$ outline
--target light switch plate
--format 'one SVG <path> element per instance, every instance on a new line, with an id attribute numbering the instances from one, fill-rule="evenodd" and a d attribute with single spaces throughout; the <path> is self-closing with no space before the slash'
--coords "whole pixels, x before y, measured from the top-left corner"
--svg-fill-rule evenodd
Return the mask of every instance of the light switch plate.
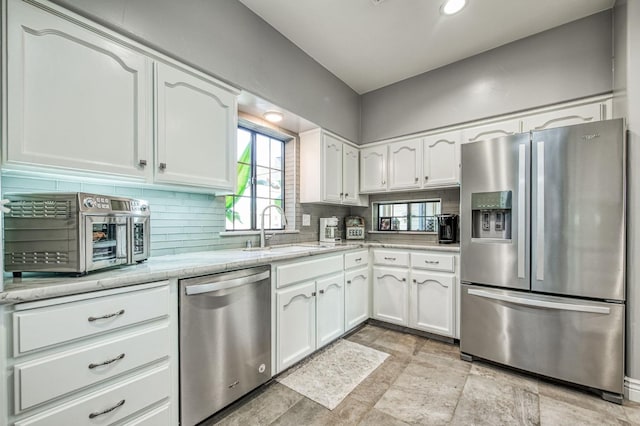
<path id="1" fill-rule="evenodd" d="M 311 216 L 310 214 L 303 214 L 302 217 L 302 226 L 310 226 L 310 222 Z"/>

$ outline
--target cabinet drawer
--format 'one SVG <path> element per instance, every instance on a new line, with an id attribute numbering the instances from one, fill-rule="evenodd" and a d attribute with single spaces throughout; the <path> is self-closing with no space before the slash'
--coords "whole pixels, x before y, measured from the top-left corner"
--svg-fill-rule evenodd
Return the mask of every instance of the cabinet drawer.
<path id="1" fill-rule="evenodd" d="M 155 409 L 150 412 L 138 417 L 131 421 L 126 423 L 125 426 L 171 426 L 171 414 L 170 405 L 167 403 Z"/>
<path id="2" fill-rule="evenodd" d="M 344 268 L 348 269 L 356 267 L 365 266 L 368 264 L 368 250 L 361 250 L 354 252 L 346 253 L 344 256 Z"/>
<path id="3" fill-rule="evenodd" d="M 375 264 L 383 265 L 404 266 L 409 266 L 409 253 L 407 252 L 387 250 L 374 250 L 373 260 Z"/>
<path id="4" fill-rule="evenodd" d="M 18 311 L 13 314 L 14 338 L 14 356 L 20 354 L 80 338 L 90 336 L 137 323 L 168 315 L 169 289 L 167 285 L 160 287 L 124 293 L 52 306 L 22 311 Z"/>
<path id="5" fill-rule="evenodd" d="M 169 355 L 169 335 L 168 324 L 136 332 L 71 351 L 65 352 L 14 366 L 15 396 L 15 408 L 18 412 L 84 387 L 107 379 L 160 359 Z"/>
<path id="6" fill-rule="evenodd" d="M 422 252 L 411 253 L 411 264 L 413 268 L 427 269 L 430 270 L 448 272 L 454 272 L 455 268 L 455 259 L 454 255 L 446 254 L 438 254 Z"/>
<path id="7" fill-rule="evenodd" d="M 99 391 L 90 394 L 31 417 L 16 422 L 14 426 L 58 426 L 81 425 L 103 425 L 112 424 L 124 418 L 142 410 L 169 397 L 170 393 L 171 377 L 168 364 L 141 374 Z"/>
<path id="8" fill-rule="evenodd" d="M 277 267 L 277 289 L 301 281 L 314 279 L 317 277 L 327 275 L 333 273 L 342 271 L 344 263 L 343 255 L 334 256 L 303 261 L 290 264 L 282 265 Z"/>

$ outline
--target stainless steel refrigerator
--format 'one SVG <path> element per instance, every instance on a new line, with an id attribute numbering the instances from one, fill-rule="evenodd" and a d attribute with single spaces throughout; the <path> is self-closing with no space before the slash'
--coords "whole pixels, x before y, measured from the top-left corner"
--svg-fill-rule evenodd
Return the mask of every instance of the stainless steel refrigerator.
<path id="1" fill-rule="evenodd" d="M 460 347 L 465 359 L 478 357 L 554 378 L 600 390 L 605 399 L 621 403 L 624 375 L 625 285 L 625 150 L 622 120 L 610 120 L 533 132 L 462 145 L 461 222 L 461 325 Z"/>

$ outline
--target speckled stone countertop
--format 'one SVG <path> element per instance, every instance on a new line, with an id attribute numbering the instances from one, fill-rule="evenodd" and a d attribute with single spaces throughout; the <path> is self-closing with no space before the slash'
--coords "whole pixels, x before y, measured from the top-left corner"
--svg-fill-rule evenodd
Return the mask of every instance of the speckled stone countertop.
<path id="1" fill-rule="evenodd" d="M 293 245 L 276 246 L 269 250 L 246 251 L 241 249 L 231 249 L 152 257 L 140 264 L 91 273 L 82 277 L 75 277 L 63 274 L 25 273 L 23 278 L 13 278 L 5 276 L 4 291 L 0 292 L 0 304 L 12 304 L 83 293 L 106 289 L 170 279 L 191 277 L 267 264 L 309 256 L 369 247 L 384 248 L 459 252 L 459 245 L 443 245 L 433 244 L 424 246 L 380 243 L 353 243 L 333 245 L 321 245 L 317 243 L 305 243 Z"/>

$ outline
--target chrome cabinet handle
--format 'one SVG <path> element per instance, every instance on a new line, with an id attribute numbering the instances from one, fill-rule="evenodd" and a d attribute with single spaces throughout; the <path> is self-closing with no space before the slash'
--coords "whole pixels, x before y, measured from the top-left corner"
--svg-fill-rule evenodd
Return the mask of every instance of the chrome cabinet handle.
<path id="1" fill-rule="evenodd" d="M 159 164 L 160 171 L 161 170 L 165 170 L 167 166 L 166 163 L 163 162 Z"/>
<path id="2" fill-rule="evenodd" d="M 311 294 L 312 296 L 316 296 L 316 292 L 312 292 Z"/>
<path id="3" fill-rule="evenodd" d="M 385 260 L 389 260 L 394 261 L 397 259 L 394 257 L 384 257 Z"/>
<path id="4" fill-rule="evenodd" d="M 349 196 L 349 193 L 345 193 L 344 196 L 347 197 Z"/>
<path id="5" fill-rule="evenodd" d="M 439 264 L 439 261 L 431 261 L 425 260 L 425 263 L 430 264 Z"/>
<path id="6" fill-rule="evenodd" d="M 402 278 L 402 281 L 405 282 L 406 282 L 406 278 Z"/>
<path id="7" fill-rule="evenodd" d="M 325 292 L 325 290 L 319 290 L 320 295 L 321 294 L 324 294 Z"/>
<path id="8" fill-rule="evenodd" d="M 428 180 L 428 176 L 425 176 L 424 179 L 425 181 Z"/>
<path id="9" fill-rule="evenodd" d="M 341 192 L 339 195 L 341 196 L 339 197 L 343 197 L 345 194 Z"/>
<path id="10" fill-rule="evenodd" d="M 348 283 L 346 284 L 351 284 L 352 281 L 350 280 L 345 281 Z"/>
<path id="11" fill-rule="evenodd" d="M 419 180 L 419 178 L 417 177 L 415 177 L 415 182 L 418 182 Z"/>
<path id="12" fill-rule="evenodd" d="M 124 405 L 125 403 L 125 399 L 122 399 L 122 400 L 112 407 L 105 410 L 101 412 L 93 413 L 89 414 L 89 418 L 92 419 L 97 417 L 108 413 Z"/>
<path id="13" fill-rule="evenodd" d="M 139 159 L 139 164 L 142 168 L 143 167 L 147 165 L 147 160 L 142 159 L 140 161 Z"/>
<path id="14" fill-rule="evenodd" d="M 362 258 L 359 258 L 355 259 L 355 262 L 359 262 L 362 261 Z"/>
<path id="15" fill-rule="evenodd" d="M 89 369 L 93 369 L 102 366 L 108 365 L 112 363 L 120 360 L 124 358 L 126 353 L 122 353 L 116 357 L 100 363 L 90 363 L 88 366 Z"/>
<path id="16" fill-rule="evenodd" d="M 103 319 L 107 319 L 122 315 L 126 312 L 123 308 L 119 311 L 111 314 L 102 315 L 104 316 L 94 317 L 92 316 L 88 317 L 88 322 L 92 322 Z"/>

